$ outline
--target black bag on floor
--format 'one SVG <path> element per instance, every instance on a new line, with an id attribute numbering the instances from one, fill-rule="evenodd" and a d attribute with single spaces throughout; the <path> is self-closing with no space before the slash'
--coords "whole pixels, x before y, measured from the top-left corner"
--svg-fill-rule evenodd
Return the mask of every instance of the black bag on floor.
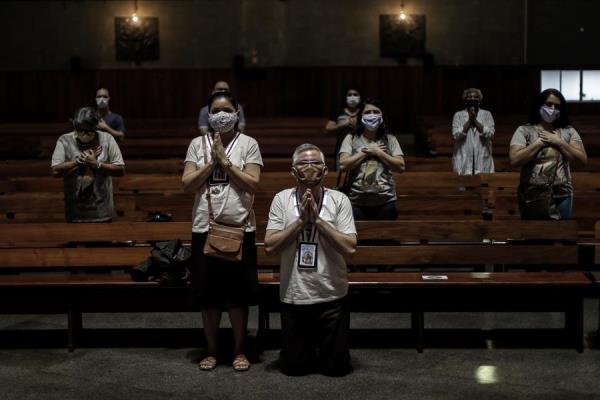
<path id="1" fill-rule="evenodd" d="M 172 241 L 154 242 L 151 252 L 151 256 L 133 268 L 129 273 L 134 281 L 143 282 L 150 280 L 160 281 L 162 285 L 174 286 L 185 284 L 189 279 L 190 275 L 191 249 L 183 246 L 180 240 L 170 240 Z"/>

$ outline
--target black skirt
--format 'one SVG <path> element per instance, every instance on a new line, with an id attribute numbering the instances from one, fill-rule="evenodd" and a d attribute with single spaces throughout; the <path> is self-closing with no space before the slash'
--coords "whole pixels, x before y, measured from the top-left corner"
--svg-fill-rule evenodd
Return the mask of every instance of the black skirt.
<path id="1" fill-rule="evenodd" d="M 208 233 L 192 233 L 192 255 L 193 259 L 192 282 L 198 303 L 202 308 L 212 308 L 227 309 L 233 307 L 244 307 L 258 304 L 259 294 L 257 271 L 257 255 L 255 241 L 255 232 L 246 232 L 244 236 L 241 262 L 231 262 L 204 256 L 203 249 Z"/>

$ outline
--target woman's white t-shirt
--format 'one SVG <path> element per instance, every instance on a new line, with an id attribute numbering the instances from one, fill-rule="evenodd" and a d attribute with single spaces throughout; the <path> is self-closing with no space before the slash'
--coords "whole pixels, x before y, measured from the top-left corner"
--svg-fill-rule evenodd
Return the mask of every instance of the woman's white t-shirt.
<path id="1" fill-rule="evenodd" d="M 224 224 L 241 225 L 246 222 L 246 232 L 255 231 L 256 225 L 254 213 L 252 209 L 254 199 L 254 195 L 243 191 L 230 182 L 224 184 L 208 185 L 211 191 L 211 202 L 214 215 L 216 221 Z M 262 167 L 263 163 L 258 144 L 256 140 L 240 132 L 236 140 L 231 142 L 226 151 L 232 164 L 243 171 L 248 164 L 256 164 Z M 207 232 L 209 220 L 206 192 L 207 184 L 200 186 L 196 193 L 192 217 L 192 232 L 198 233 Z M 197 137 L 189 145 L 185 162 L 194 162 L 199 168 L 212 160 L 210 140 L 206 135 Z M 206 147 L 207 160 L 204 160 L 203 141 Z"/>

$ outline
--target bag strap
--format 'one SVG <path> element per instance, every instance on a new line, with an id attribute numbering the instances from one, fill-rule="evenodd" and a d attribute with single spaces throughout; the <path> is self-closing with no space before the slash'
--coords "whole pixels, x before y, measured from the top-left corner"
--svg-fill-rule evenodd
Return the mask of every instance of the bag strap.
<path id="1" fill-rule="evenodd" d="M 210 189 L 208 181 L 207 181 L 205 185 L 206 187 L 206 195 L 208 207 L 209 217 L 210 222 L 215 222 L 212 204 L 211 200 Z M 204 161 L 206 163 L 208 162 L 206 144 L 205 136 L 204 135 L 202 142 L 202 146 Z M 241 226 L 245 227 L 247 224 L 249 217 L 249 215 L 248 215 Z M 209 134 L 208 132 L 207 135 Z"/>
<path id="2" fill-rule="evenodd" d="M 208 181 L 205 183 L 206 191 L 206 196 L 208 205 L 209 217 L 210 221 L 214 221 L 214 216 L 211 202 L 210 189 Z M 204 160 L 205 164 L 208 164 L 207 152 L 206 147 L 206 138 L 204 135 L 202 138 L 202 147 Z"/>

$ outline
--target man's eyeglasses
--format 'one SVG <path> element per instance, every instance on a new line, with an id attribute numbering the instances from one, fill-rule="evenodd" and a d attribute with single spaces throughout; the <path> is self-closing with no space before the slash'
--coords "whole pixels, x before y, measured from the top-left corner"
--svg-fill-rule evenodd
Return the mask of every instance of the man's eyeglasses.
<path id="1" fill-rule="evenodd" d="M 321 161 L 318 161 L 307 160 L 303 161 L 299 161 L 294 164 L 296 166 L 301 168 L 311 166 L 309 165 L 322 166 L 325 164 Z"/>

